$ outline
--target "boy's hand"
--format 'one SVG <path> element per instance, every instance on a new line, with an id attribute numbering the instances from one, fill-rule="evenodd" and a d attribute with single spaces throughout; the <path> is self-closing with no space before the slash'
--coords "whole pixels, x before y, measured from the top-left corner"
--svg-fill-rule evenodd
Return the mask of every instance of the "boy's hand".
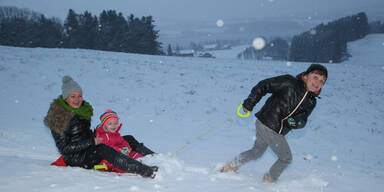
<path id="1" fill-rule="evenodd" d="M 296 123 L 295 119 L 291 118 L 289 118 L 286 120 L 289 127 L 294 128 L 295 128 L 297 124 Z"/>
<path id="2" fill-rule="evenodd" d="M 244 112 L 247 113 L 248 113 L 248 110 L 244 107 L 242 107 Z"/>
<path id="3" fill-rule="evenodd" d="M 251 111 L 253 111 L 248 109 L 245 107 L 247 106 L 245 101 L 242 105 L 243 110 L 246 114 L 247 113 Z"/>

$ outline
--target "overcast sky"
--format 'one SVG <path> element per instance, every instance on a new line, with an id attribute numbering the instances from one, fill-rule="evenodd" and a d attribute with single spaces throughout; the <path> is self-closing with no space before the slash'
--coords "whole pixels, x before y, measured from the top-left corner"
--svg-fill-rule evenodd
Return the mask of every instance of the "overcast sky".
<path id="1" fill-rule="evenodd" d="M 64 20 L 70 8 L 74 9 L 77 13 L 81 13 L 86 10 L 90 11 L 93 15 L 98 15 L 103 10 L 111 9 L 123 13 L 126 17 L 131 13 L 138 17 L 152 15 L 157 24 L 194 21 L 211 21 L 215 22 L 220 19 L 224 20 L 229 19 L 240 19 L 253 18 L 274 17 L 314 19 L 333 19 L 365 11 L 370 19 L 374 17 L 383 16 L 384 0 L 0 0 L 0 6 L 15 6 L 21 8 L 27 8 L 45 14 L 49 17 L 58 17 Z"/>

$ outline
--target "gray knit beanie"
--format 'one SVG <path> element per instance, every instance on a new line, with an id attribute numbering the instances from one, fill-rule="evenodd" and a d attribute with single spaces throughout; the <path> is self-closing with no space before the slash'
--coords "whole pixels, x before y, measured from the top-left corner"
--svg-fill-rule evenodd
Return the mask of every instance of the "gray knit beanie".
<path id="1" fill-rule="evenodd" d="M 69 76 L 64 76 L 62 79 L 62 95 L 63 99 L 65 99 L 73 92 L 78 92 L 82 93 L 82 90 L 79 84 L 75 81 Z"/>

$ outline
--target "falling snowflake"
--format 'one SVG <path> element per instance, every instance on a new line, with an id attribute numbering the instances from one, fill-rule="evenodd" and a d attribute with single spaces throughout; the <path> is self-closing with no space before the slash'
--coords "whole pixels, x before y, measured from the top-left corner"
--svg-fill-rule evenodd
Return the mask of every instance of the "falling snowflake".
<path id="1" fill-rule="evenodd" d="M 220 19 L 219 20 L 218 19 L 216 23 L 217 27 L 223 27 L 224 23 L 224 21 Z"/>
<path id="2" fill-rule="evenodd" d="M 292 62 L 288 62 L 286 63 L 287 67 L 291 67 L 292 66 Z"/>
<path id="3" fill-rule="evenodd" d="M 310 30 L 310 32 L 311 35 L 316 35 L 317 33 L 318 32 L 314 29 Z"/>
<path id="4" fill-rule="evenodd" d="M 260 50 L 264 48 L 266 43 L 264 39 L 260 37 L 258 37 L 254 39 L 253 42 L 253 46 L 256 50 Z"/>
<path id="5" fill-rule="evenodd" d="M 336 156 L 332 156 L 331 159 L 333 161 L 337 161 L 337 157 Z"/>

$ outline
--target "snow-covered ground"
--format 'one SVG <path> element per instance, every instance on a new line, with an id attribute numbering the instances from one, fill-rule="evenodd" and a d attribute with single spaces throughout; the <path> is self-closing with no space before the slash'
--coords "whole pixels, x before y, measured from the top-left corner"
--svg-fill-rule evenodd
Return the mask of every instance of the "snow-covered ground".
<path id="1" fill-rule="evenodd" d="M 246 164 L 236 173 L 218 174 L 219 167 L 239 153 L 250 148 L 253 144 L 255 132 L 253 115 L 247 118 L 233 116 L 238 106 L 248 95 L 252 87 L 264 78 L 287 73 L 294 75 L 305 70 L 309 63 L 299 63 L 268 61 L 243 61 L 226 58 L 209 59 L 154 56 L 84 50 L 0 47 L 0 191 L 83 191 L 125 191 L 186 192 L 207 191 L 211 192 L 256 191 L 297 192 L 381 191 L 384 186 L 384 155 L 383 151 L 384 127 L 384 35 L 370 35 L 362 40 L 350 43 L 348 47 L 352 55 L 349 61 L 338 64 L 325 64 L 329 70 L 329 78 L 318 101 L 318 106 L 310 117 L 307 126 L 303 129 L 290 132 L 287 136 L 294 159 L 276 184 L 261 183 L 262 176 L 277 158 L 269 149 L 259 160 Z M 95 114 L 92 120 L 92 126 L 97 125 L 99 116 L 105 109 L 110 108 L 118 112 L 123 123 L 122 134 L 132 134 L 159 154 L 142 160 L 148 164 L 158 165 L 160 169 L 155 180 L 68 167 L 56 167 L 48 165 L 57 158 L 58 154 L 49 131 L 42 122 L 51 101 L 61 93 L 61 78 L 65 75 L 71 75 L 83 88 L 84 98 L 93 105 Z M 174 156 L 169 156 L 188 142 L 193 142 Z M 200 140 L 195 139 L 210 129 L 215 129 Z M 254 113 L 261 107 L 264 100 L 256 106 Z"/>

